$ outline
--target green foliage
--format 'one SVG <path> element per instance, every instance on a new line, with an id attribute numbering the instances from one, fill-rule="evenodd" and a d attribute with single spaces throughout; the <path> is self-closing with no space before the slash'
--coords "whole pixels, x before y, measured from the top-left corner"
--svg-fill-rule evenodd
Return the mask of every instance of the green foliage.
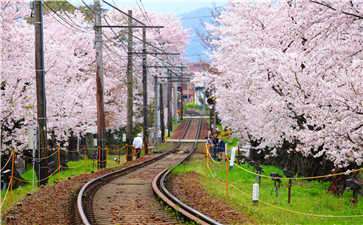
<path id="1" fill-rule="evenodd" d="M 199 105 L 192 102 L 188 102 L 184 104 L 184 111 L 193 110 L 198 111 L 202 111 L 203 109 L 208 110 L 206 109 L 207 107 L 203 105 Z"/>
<path id="2" fill-rule="evenodd" d="M 48 0 L 46 1 L 45 2 L 44 13 L 47 14 L 47 13 L 60 12 L 70 13 L 73 14 L 77 8 L 73 5 L 71 4 L 67 1 L 60 1 Z M 94 14 L 93 9 L 95 7 L 91 4 L 89 4 L 87 8 L 87 6 L 81 6 L 78 8 L 81 13 L 83 14 L 86 21 L 91 22 L 93 21 Z"/>
<path id="3" fill-rule="evenodd" d="M 252 185 L 255 181 L 255 175 L 247 173 L 242 170 L 235 167 L 229 171 L 228 179 L 229 183 L 229 193 L 227 198 L 225 194 L 225 183 L 226 177 L 225 164 L 221 163 L 217 164 L 210 162 L 211 172 L 206 167 L 206 162 L 203 160 L 194 160 L 177 167 L 173 172 L 173 174 L 187 173 L 192 171 L 196 172 L 202 176 L 201 181 L 205 189 L 212 195 L 227 202 L 237 209 L 255 219 L 258 224 L 299 224 L 310 225 L 339 224 L 354 225 L 363 224 L 363 217 L 349 218 L 322 218 L 309 215 L 303 215 L 285 211 L 290 210 L 307 213 L 326 215 L 342 215 L 346 216 L 363 214 L 363 202 L 362 198 L 356 206 L 351 206 L 350 199 L 352 195 L 351 191 L 346 191 L 342 197 L 337 197 L 327 192 L 328 182 L 310 181 L 293 181 L 292 192 L 292 202 L 289 206 L 287 202 L 287 181 L 283 179 L 278 197 L 275 196 L 273 182 L 268 178 L 262 178 L 260 189 L 260 201 L 257 205 L 253 204 L 251 199 Z M 276 172 L 282 175 L 282 170 L 272 166 L 263 166 L 264 174 L 268 175 L 272 172 Z M 254 170 L 251 165 L 243 164 L 242 167 L 252 171 Z"/>
<path id="4" fill-rule="evenodd" d="M 181 121 L 179 121 L 175 118 L 172 118 L 172 129 L 173 131 L 180 125 Z"/>
<path id="5" fill-rule="evenodd" d="M 92 12 L 93 8 L 93 5 L 89 5 L 90 8 L 89 8 L 85 6 L 83 6 L 79 7 L 79 9 L 83 14 L 85 18 L 86 21 L 91 22 L 93 21 L 94 15 L 93 10 Z"/>
<path id="6" fill-rule="evenodd" d="M 73 12 L 77 9 L 73 5 L 66 1 L 61 1 L 47 0 L 49 1 L 45 1 L 44 13 L 46 14 L 48 13 L 52 13 L 52 11 L 58 12 L 59 11 L 64 12 L 75 13 Z"/>

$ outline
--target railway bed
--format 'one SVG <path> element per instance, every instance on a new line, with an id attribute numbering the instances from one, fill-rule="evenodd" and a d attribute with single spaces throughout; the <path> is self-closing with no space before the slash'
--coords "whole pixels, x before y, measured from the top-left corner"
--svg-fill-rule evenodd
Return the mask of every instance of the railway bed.
<path id="1" fill-rule="evenodd" d="M 121 170 L 110 173 L 90 181 L 81 188 L 77 198 L 77 207 L 78 215 L 75 219 L 77 224 L 127 224 L 131 225 L 142 224 L 180 224 L 180 222 L 172 215 L 166 211 L 154 194 L 154 193 L 167 204 L 175 209 L 175 199 L 169 201 L 165 201 L 165 197 L 162 197 L 157 193 L 162 192 L 163 184 L 158 181 L 159 185 L 152 184 L 157 177 L 169 171 L 169 168 L 177 165 L 185 160 L 193 153 L 196 148 L 196 142 L 192 143 L 181 143 L 175 144 L 173 149 L 157 156 L 152 159 Z M 188 119 L 181 126 L 183 131 L 181 135 L 181 139 L 185 137 L 199 139 L 201 136 L 201 129 L 206 127 L 205 122 L 201 119 Z M 200 223 L 200 220 L 186 215 L 182 213 L 185 217 Z M 184 209 L 189 210 L 191 214 L 196 213 L 191 209 Z M 174 205 L 168 204 L 172 201 L 174 201 Z"/>

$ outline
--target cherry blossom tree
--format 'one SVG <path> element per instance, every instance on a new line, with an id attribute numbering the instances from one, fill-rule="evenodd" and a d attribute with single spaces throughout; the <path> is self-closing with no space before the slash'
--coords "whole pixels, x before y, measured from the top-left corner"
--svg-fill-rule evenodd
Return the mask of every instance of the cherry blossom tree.
<path id="1" fill-rule="evenodd" d="M 362 24 L 363 6 L 362 1 L 322 1 L 304 0 L 302 1 L 284 1 L 271 5 L 270 1 L 259 2 L 231 1 L 217 20 L 217 25 L 207 26 L 214 38 L 212 42 L 215 49 L 212 55 L 213 67 L 219 71 L 217 75 L 209 74 L 216 89 L 217 103 L 217 110 L 223 122 L 238 132 L 244 141 L 257 140 L 259 149 L 270 148 L 270 155 L 276 154 L 276 149 L 282 146 L 284 142 L 295 143 L 294 147 L 285 150 L 299 152 L 306 156 L 322 157 L 334 163 L 336 167 L 360 166 L 363 162 L 363 111 Z"/>
<path id="2" fill-rule="evenodd" d="M 53 10 L 50 6 L 44 5 L 48 10 L 44 17 L 46 84 L 47 110 L 48 129 L 60 140 L 67 141 L 71 131 L 80 134 L 96 130 L 95 77 L 95 52 L 93 48 L 94 34 L 92 21 L 88 19 L 77 9 L 72 13 Z M 34 63 L 34 31 L 29 4 L 23 1 L 1 1 L 1 24 L 3 32 L 1 34 L 1 60 L 2 64 L 1 77 L 1 140 L 5 147 L 16 147 L 20 149 L 26 148 L 28 130 L 36 127 L 36 109 Z M 105 112 L 108 129 L 118 129 L 126 124 L 126 76 L 127 54 L 125 46 L 125 30 L 116 31 L 104 28 L 104 60 Z M 158 45 L 163 42 L 165 51 L 180 51 L 185 48 L 187 35 L 176 16 L 170 15 L 161 15 L 152 13 L 150 17 L 151 22 L 166 26 L 162 31 L 154 31 L 148 34 L 148 41 L 154 45 Z M 127 22 L 125 17 L 111 10 L 107 12 L 103 22 L 118 23 Z M 135 57 L 135 87 L 141 89 L 141 57 Z M 158 71 L 150 71 L 149 91 L 153 90 L 152 75 Z M 149 57 L 148 64 L 154 64 L 160 63 L 159 59 Z M 141 42 L 137 43 L 135 39 L 135 51 L 141 51 Z M 136 104 L 143 104 L 140 96 Z M 141 36 L 137 31 L 134 35 Z M 136 16 L 141 15 L 140 11 Z"/>
<path id="3" fill-rule="evenodd" d="M 1 98 L 1 147 L 6 146 L 14 146 L 22 144 L 19 140 L 24 140 L 26 136 L 24 129 L 19 129 L 25 126 L 33 117 L 33 105 L 30 103 L 33 102 L 33 84 L 28 77 L 33 68 L 34 54 L 34 47 L 33 30 L 23 18 L 30 15 L 30 10 L 24 7 L 26 5 L 21 1 L 1 1 L 0 9 L 1 17 L 1 61 L 1 86 L 0 90 Z M 22 58 L 27 59 L 22 62 Z"/>

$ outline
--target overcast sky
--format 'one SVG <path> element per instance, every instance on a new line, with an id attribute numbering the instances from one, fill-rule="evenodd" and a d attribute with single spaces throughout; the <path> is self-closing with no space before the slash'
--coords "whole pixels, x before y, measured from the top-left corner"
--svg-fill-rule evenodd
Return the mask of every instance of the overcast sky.
<path id="1" fill-rule="evenodd" d="M 141 1 L 147 11 L 152 10 L 150 11 L 165 12 L 172 12 L 180 14 L 191 11 L 198 8 L 205 7 L 210 7 L 216 5 L 218 6 L 223 5 L 229 1 L 227 0 L 142 0 Z M 138 8 L 137 2 L 140 5 L 140 0 L 106 0 L 109 2 L 123 8 Z M 82 4 L 80 0 L 69 0 L 69 2 L 73 4 L 78 5 Z M 90 3 L 94 2 L 91 0 L 87 0 L 84 2 Z M 103 1 L 101 0 L 101 5 Z"/>

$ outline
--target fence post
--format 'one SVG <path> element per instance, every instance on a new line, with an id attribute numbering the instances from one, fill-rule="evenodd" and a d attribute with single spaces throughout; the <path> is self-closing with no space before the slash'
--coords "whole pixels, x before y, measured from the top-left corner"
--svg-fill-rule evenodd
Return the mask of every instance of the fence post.
<path id="1" fill-rule="evenodd" d="M 121 165 L 121 150 L 123 149 L 122 144 L 121 144 L 118 149 L 119 149 L 118 154 L 119 165 L 120 163 Z"/>
<path id="2" fill-rule="evenodd" d="M 57 156 L 58 160 L 58 179 L 60 179 L 61 166 L 60 159 L 61 161 L 60 152 L 60 146 L 58 143 L 57 150 L 57 154 L 58 158 Z"/>
<path id="3" fill-rule="evenodd" d="M 210 145 L 209 144 L 205 144 L 205 152 L 206 156 L 205 154 L 206 159 L 206 163 L 208 169 L 209 167 L 209 147 Z"/>
<path id="4" fill-rule="evenodd" d="M 290 178 L 288 181 L 288 204 L 292 203 L 291 202 L 291 193 L 292 181 Z"/>
<path id="5" fill-rule="evenodd" d="M 15 163 L 15 161 L 16 153 L 14 149 L 13 148 L 11 155 L 12 158 L 11 175 L 9 186 L 10 186 L 9 190 L 10 194 L 9 192 L 10 203 L 12 200 L 12 192 L 14 180 Z"/>
<path id="6" fill-rule="evenodd" d="M 229 160 L 227 155 L 226 158 L 226 187 L 225 187 L 226 189 L 225 193 L 227 197 L 228 195 L 228 184 L 229 186 L 228 182 L 229 168 Z"/>
<path id="7" fill-rule="evenodd" d="M 109 151 L 109 147 L 107 144 L 105 148 L 106 152 L 105 161 L 106 169 L 107 167 L 108 164 L 107 163 Z"/>
<path id="8" fill-rule="evenodd" d="M 98 158 L 97 163 L 97 169 L 101 168 L 100 167 L 101 161 L 101 147 L 102 146 L 98 145 L 97 150 L 97 154 Z"/>

